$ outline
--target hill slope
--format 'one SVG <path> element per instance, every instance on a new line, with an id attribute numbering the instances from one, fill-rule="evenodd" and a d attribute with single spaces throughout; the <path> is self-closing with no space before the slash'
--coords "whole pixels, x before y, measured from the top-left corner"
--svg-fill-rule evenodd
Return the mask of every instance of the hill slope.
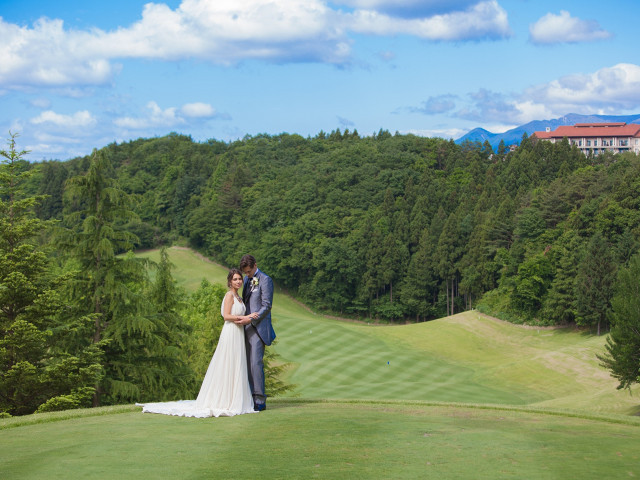
<path id="1" fill-rule="evenodd" d="M 274 348 L 283 360 L 293 364 L 288 380 L 298 386 L 291 395 L 307 398 L 340 399 L 383 399 L 541 406 L 603 413 L 640 414 L 637 394 L 640 389 L 634 389 L 635 396 L 616 390 L 616 383 L 599 364 L 595 354 L 603 351 L 605 338 L 563 329 L 535 329 L 509 324 L 472 311 L 425 323 L 395 326 L 376 326 L 337 320 L 313 313 L 283 293 L 276 292 L 273 313 L 278 340 Z M 191 251 L 172 248 L 169 253 L 176 268 L 174 274 L 181 283 L 195 288 L 203 277 L 222 284 L 227 270 L 202 259 Z M 153 257 L 158 252 L 152 251 L 143 255 Z"/>

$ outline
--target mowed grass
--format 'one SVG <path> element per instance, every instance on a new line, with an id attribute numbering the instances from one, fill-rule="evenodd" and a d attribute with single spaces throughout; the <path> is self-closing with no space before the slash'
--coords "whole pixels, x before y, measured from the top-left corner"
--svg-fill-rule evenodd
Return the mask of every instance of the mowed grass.
<path id="1" fill-rule="evenodd" d="M 398 326 L 375 326 L 331 319 L 314 313 L 277 291 L 273 311 L 278 340 L 274 348 L 283 360 L 292 364 L 287 377 L 297 388 L 285 398 L 270 399 L 267 412 L 230 418 L 194 419 L 145 414 L 133 406 L 50 413 L 0 421 L 0 478 L 181 478 L 197 479 L 238 478 L 297 479 L 318 478 L 561 479 L 631 478 L 640 476 L 640 418 L 630 415 L 638 412 L 638 388 L 632 397 L 615 389 L 616 383 L 598 364 L 595 354 L 603 351 L 604 339 L 572 331 L 523 328 L 470 312 L 427 323 Z M 177 280 L 189 290 L 195 290 L 203 278 L 224 284 L 226 269 L 204 260 L 186 249 L 169 249 Z M 152 251 L 143 254 L 156 260 L 158 252 Z"/>
<path id="2" fill-rule="evenodd" d="M 449 479 L 578 479 L 628 478 L 640 475 L 640 426 L 528 412 L 412 404 L 313 402 L 277 400 L 263 413 L 229 418 L 196 419 L 147 414 L 136 412 L 74 418 L 58 422 L 27 425 L 0 431 L 0 476 L 9 479 L 124 479 L 133 478 L 156 479 L 313 479 L 417 479 L 426 478 Z"/>
<path id="3" fill-rule="evenodd" d="M 282 360 L 291 364 L 286 379 L 297 386 L 288 396 L 316 399 L 414 400 L 433 402 L 477 403 L 547 407 L 606 414 L 640 414 L 639 388 L 633 390 L 634 395 L 615 389 L 617 383 L 600 364 L 595 354 L 604 352 L 605 338 L 565 329 L 545 329 L 527 328 L 503 322 L 472 311 L 435 321 L 412 325 L 380 326 L 338 320 L 315 314 L 286 295 L 276 291 L 273 308 L 274 325 L 278 338 L 274 348 Z M 173 248 L 168 251 L 175 266 L 174 275 L 180 284 L 192 292 L 205 277 L 212 282 L 225 283 L 227 270 L 184 248 Z M 158 251 L 149 251 L 142 254 L 156 261 L 159 257 Z"/>

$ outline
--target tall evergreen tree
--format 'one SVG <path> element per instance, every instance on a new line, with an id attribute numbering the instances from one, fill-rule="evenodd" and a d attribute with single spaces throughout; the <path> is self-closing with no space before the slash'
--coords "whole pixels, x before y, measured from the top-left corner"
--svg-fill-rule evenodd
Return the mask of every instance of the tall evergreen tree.
<path id="1" fill-rule="evenodd" d="M 556 247 L 558 251 L 556 255 L 557 259 L 556 271 L 547 295 L 544 301 L 541 312 L 542 316 L 546 323 L 555 324 L 570 324 L 575 322 L 576 314 L 576 306 L 575 285 L 578 267 L 580 240 L 578 236 L 572 231 L 568 231 L 557 243 Z"/>
<path id="2" fill-rule="evenodd" d="M 105 361 L 105 378 L 97 385 L 93 401 L 95 407 L 104 401 L 111 403 L 162 398 L 167 392 L 166 378 L 173 374 L 166 365 L 180 365 L 161 315 L 157 315 L 153 303 L 147 294 L 148 280 L 145 261 L 125 253 L 132 248 L 137 238 L 123 229 L 124 223 L 135 217 L 130 197 L 119 188 L 114 178 L 111 163 L 104 153 L 94 151 L 87 173 L 70 179 L 67 186 L 66 199 L 72 211 L 65 219 L 69 228 L 61 234 L 61 243 L 78 271 L 74 286 L 74 299 L 80 309 L 95 318 L 90 342 L 104 347 Z"/>
<path id="3" fill-rule="evenodd" d="M 193 371 L 188 365 L 188 360 L 186 352 L 183 348 L 188 341 L 188 335 L 191 329 L 183 319 L 180 313 L 184 308 L 184 299 L 186 295 L 177 285 L 171 274 L 172 265 L 165 246 L 160 251 L 160 261 L 156 268 L 155 280 L 152 285 L 149 296 L 152 304 L 150 316 L 154 321 L 157 338 L 164 341 L 164 351 L 154 356 L 157 361 L 156 366 L 158 381 L 158 389 L 165 393 L 158 398 L 186 398 L 195 379 Z"/>
<path id="4" fill-rule="evenodd" d="M 42 197 L 25 194 L 25 182 L 34 172 L 22 157 L 28 152 L 16 150 L 16 135 L 12 135 L 8 150 L 0 151 L 3 161 L 0 170 L 0 411 L 15 415 L 32 413 L 37 408 L 42 411 L 86 406 L 94 391 L 92 385 L 101 377 L 100 350 L 93 347 L 66 349 L 64 341 L 69 329 L 84 324 L 86 319 L 73 319 L 64 304 L 62 292 L 68 277 L 60 274 L 46 253 L 47 247 L 39 244 L 38 238 L 48 224 L 34 216 Z"/>
<path id="5" fill-rule="evenodd" d="M 640 383 L 640 254 L 632 258 L 628 267 L 620 270 L 616 286 L 616 293 L 612 302 L 613 313 L 612 328 L 606 344 L 607 354 L 599 357 L 605 367 L 609 369 L 612 376 L 619 381 L 618 389 L 629 388 L 635 383 Z"/>
<path id="6" fill-rule="evenodd" d="M 616 266 L 611 249 L 602 235 L 598 231 L 588 243 L 578 270 L 578 274 L 576 279 L 575 292 L 577 308 L 577 321 L 579 325 L 591 326 L 596 325 L 597 334 L 600 335 L 602 327 L 608 324 L 611 317 L 611 303 L 616 275 Z"/>

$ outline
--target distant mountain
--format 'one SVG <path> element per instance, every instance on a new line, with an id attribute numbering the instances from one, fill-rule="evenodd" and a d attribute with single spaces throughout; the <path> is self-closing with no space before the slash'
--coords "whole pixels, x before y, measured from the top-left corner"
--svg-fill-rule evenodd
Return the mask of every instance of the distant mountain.
<path id="1" fill-rule="evenodd" d="M 592 123 L 613 122 L 640 123 L 640 114 L 628 115 L 584 115 L 572 113 L 559 118 L 548 120 L 539 120 L 533 121 L 502 133 L 493 133 L 481 128 L 476 128 L 454 141 L 459 144 L 467 140 L 474 142 L 478 141 L 482 143 L 487 139 L 495 151 L 502 139 L 506 146 L 520 143 L 524 132 L 529 136 L 536 131 L 544 131 L 548 126 L 551 130 L 555 130 L 558 126 L 569 125 L 573 125 L 577 123 Z"/>

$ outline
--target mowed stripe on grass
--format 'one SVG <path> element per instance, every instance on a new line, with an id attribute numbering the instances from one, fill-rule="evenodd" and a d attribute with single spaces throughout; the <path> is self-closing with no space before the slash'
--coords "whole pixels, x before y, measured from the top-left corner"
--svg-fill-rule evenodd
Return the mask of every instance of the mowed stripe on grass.
<path id="1" fill-rule="evenodd" d="M 631 397 L 628 392 L 615 390 L 616 383 L 599 364 L 596 354 L 604 351 L 605 338 L 568 330 L 526 328 L 493 319 L 472 311 L 425 323 L 395 326 L 377 326 L 338 320 L 315 314 L 277 289 L 273 309 L 274 325 L 279 338 L 273 347 L 283 360 L 292 364 L 286 379 L 297 386 L 290 394 L 304 398 L 341 399 L 387 399 L 539 406 L 605 413 L 640 414 L 637 387 Z M 225 283 L 227 269 L 207 261 L 188 249 L 170 248 L 170 257 L 175 266 L 174 275 L 188 290 L 193 291 L 204 277 L 213 282 Z M 143 255 L 158 260 L 158 251 L 148 251 Z"/>
<path id="2" fill-rule="evenodd" d="M 400 348 L 371 334 L 372 330 L 382 330 L 394 327 L 370 327 L 342 322 L 321 317 L 309 320 L 301 318 L 294 319 L 279 315 L 276 326 L 280 336 L 276 349 L 283 358 L 295 362 L 297 367 L 288 380 L 299 386 L 294 393 L 305 397 L 320 398 L 396 399 L 442 401 L 523 404 L 529 400 L 506 390 L 487 384 L 483 385 L 472 380 L 474 370 L 424 355 L 418 351 Z"/>

